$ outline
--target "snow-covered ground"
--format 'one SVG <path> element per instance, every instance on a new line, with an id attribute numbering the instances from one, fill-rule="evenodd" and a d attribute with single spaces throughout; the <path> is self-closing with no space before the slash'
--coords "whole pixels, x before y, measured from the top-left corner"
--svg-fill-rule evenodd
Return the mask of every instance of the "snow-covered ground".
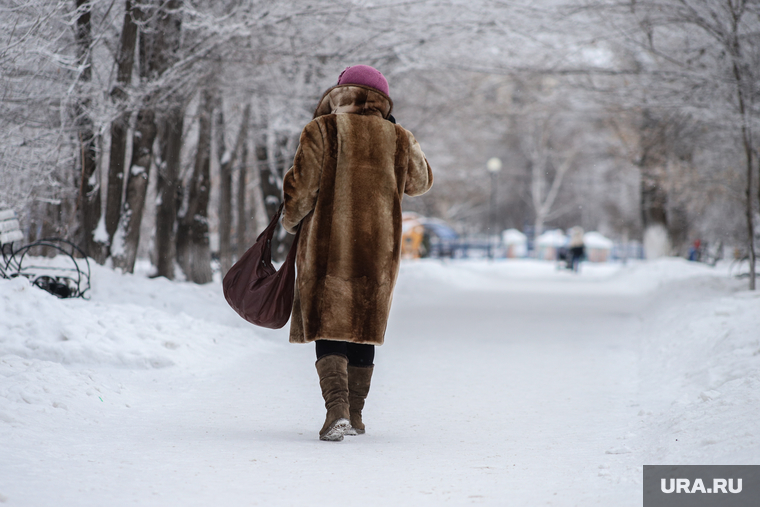
<path id="1" fill-rule="evenodd" d="M 404 262 L 384 346 L 377 349 L 375 376 L 365 412 L 367 434 L 331 444 L 317 440 L 324 414 L 315 368 L 313 347 L 287 344 L 287 329 L 267 332 L 247 324 L 226 306 L 219 283 L 202 286 L 145 277 L 145 270 L 130 277 L 94 265 L 91 300 L 59 300 L 21 280 L 0 280 L 0 504 L 11 506 L 408 505 L 641 505 L 641 473 L 643 464 L 760 464 L 760 331 L 760 293 L 745 292 L 746 281 L 731 280 L 724 269 L 669 259 L 629 265 L 585 265 L 580 275 L 554 269 L 554 264 L 534 261 Z"/>

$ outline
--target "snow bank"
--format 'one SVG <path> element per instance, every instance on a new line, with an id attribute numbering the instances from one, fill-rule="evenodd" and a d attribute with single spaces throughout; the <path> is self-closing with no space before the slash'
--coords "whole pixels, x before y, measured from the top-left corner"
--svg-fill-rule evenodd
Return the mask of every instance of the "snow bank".
<path id="1" fill-rule="evenodd" d="M 218 340 L 227 340 L 231 335 L 244 340 L 242 330 L 228 328 L 202 317 L 203 311 L 194 312 L 192 307 L 185 308 L 189 313 L 172 308 L 177 302 L 169 299 L 157 304 L 157 294 L 149 290 L 140 295 L 142 302 L 110 303 L 99 295 L 124 288 L 123 284 L 117 284 L 112 289 L 94 288 L 92 301 L 77 299 L 61 300 L 33 286 L 24 277 L 11 280 L 0 280 L 0 354 L 10 354 L 29 359 L 40 359 L 66 364 L 110 365 L 133 368 L 153 368 L 170 366 L 178 362 L 193 362 L 208 354 Z M 120 294 L 122 299 L 136 299 L 138 293 Z M 154 284 L 147 282 L 146 289 Z"/>
<path id="2" fill-rule="evenodd" d="M 113 382 L 108 374 L 108 368 L 146 370 L 180 365 L 189 367 L 242 350 L 267 350 L 271 345 L 257 335 L 255 328 L 238 317 L 225 303 L 218 283 L 202 286 L 163 279 L 151 280 L 139 275 L 124 275 L 101 266 L 93 265 L 91 299 L 59 299 L 32 285 L 25 277 L 0 281 L 0 421 L 12 423 L 30 420 L 30 411 L 60 413 L 76 406 L 83 418 L 91 411 L 92 401 L 107 402 L 122 391 L 110 386 Z M 95 374 L 92 369 L 105 370 L 102 374 Z"/>
<path id="3" fill-rule="evenodd" d="M 709 280 L 698 283 L 693 281 L 675 286 L 660 297 L 655 304 L 659 308 L 647 322 L 641 357 L 642 399 L 646 400 L 639 413 L 641 430 L 644 436 L 641 444 L 646 463 L 715 464 L 756 463 L 758 453 L 757 412 L 760 402 L 760 292 L 741 291 L 733 295 L 704 300 L 702 295 L 711 293 Z"/>

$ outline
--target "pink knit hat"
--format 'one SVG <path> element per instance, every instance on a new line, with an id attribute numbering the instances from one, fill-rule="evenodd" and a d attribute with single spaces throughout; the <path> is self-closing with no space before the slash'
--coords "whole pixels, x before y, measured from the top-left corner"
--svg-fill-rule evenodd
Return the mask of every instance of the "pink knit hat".
<path id="1" fill-rule="evenodd" d="M 389 87 L 386 79 L 380 72 L 371 66 L 363 65 L 354 65 L 346 68 L 340 75 L 338 81 L 338 85 L 353 84 L 362 85 L 373 88 L 389 96 Z"/>

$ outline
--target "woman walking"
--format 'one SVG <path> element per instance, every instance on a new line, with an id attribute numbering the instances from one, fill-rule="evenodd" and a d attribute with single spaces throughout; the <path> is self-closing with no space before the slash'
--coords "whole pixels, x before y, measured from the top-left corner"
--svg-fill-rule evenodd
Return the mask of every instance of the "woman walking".
<path id="1" fill-rule="evenodd" d="M 395 122 L 391 115 L 392 105 L 387 81 L 380 72 L 370 66 L 358 65 L 343 70 L 336 86 L 327 90 L 319 102 L 312 121 L 303 129 L 293 165 L 283 179 L 284 211 L 282 223 L 288 232 L 295 233 L 300 224 L 301 232 L 297 254 L 297 277 L 289 340 L 294 343 L 316 342 L 316 367 L 327 412 L 325 422 L 319 434 L 321 440 L 340 441 L 343 436 L 366 432 L 361 415 L 369 389 L 374 366 L 374 347 L 383 343 L 393 291 L 399 268 L 401 233 L 401 202 L 404 193 L 413 196 L 425 193 L 432 185 L 433 177 L 429 164 L 413 135 Z"/>

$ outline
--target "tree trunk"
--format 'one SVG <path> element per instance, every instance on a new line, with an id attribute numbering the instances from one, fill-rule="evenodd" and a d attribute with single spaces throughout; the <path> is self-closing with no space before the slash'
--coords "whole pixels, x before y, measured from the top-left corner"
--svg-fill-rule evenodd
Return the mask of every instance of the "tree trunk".
<path id="1" fill-rule="evenodd" d="M 210 188 L 210 166 L 213 105 L 215 101 L 214 94 L 208 89 L 204 89 L 199 107 L 199 135 L 194 170 L 184 192 L 182 209 L 179 214 L 179 221 L 177 235 L 177 251 L 178 261 L 188 281 L 199 283 L 207 283 L 212 280 L 211 261 L 208 232 L 208 207 Z"/>
<path id="2" fill-rule="evenodd" d="M 260 129 L 257 136 L 255 149 L 256 153 L 257 166 L 260 176 L 260 186 L 267 216 L 272 217 L 279 207 L 281 197 L 280 192 L 276 177 L 270 165 L 268 143 L 267 144 L 268 127 L 265 123 Z"/>
<path id="3" fill-rule="evenodd" d="M 754 216 L 753 193 L 752 189 L 753 185 L 753 176 L 751 150 L 747 148 L 746 138 L 745 140 L 745 150 L 747 161 L 747 178 L 746 201 L 746 213 L 749 254 L 748 252 L 749 270 L 749 290 L 756 290 L 756 254 L 754 246 L 754 239 L 755 235 L 754 226 Z"/>
<path id="4" fill-rule="evenodd" d="M 126 152 L 129 121 L 131 115 L 129 111 L 124 111 L 111 123 L 111 141 L 106 205 L 105 226 L 108 238 L 109 249 L 119 222 L 119 218 L 122 206 L 122 196 L 124 185 L 124 167 Z M 119 108 L 123 108 L 127 97 L 125 89 L 131 82 L 137 36 L 137 26 L 134 19 L 134 14 L 131 0 L 126 0 L 123 26 L 117 58 L 117 85 L 113 88 L 111 95 Z"/>
<path id="5" fill-rule="evenodd" d="M 250 106 L 249 104 L 244 112 L 244 122 L 241 131 L 245 128 L 245 134 L 241 134 L 243 138 L 240 155 L 241 158 L 238 172 L 237 215 L 237 227 L 236 231 L 237 241 L 237 258 L 240 259 L 248 248 L 247 227 L 248 217 L 246 211 L 247 179 L 248 147 L 247 134 L 250 112 Z"/>
<path id="6" fill-rule="evenodd" d="M 176 238 L 178 205 L 181 195 L 180 169 L 182 141 L 186 98 L 175 94 L 169 97 L 167 108 L 160 112 L 160 123 L 159 150 L 161 162 L 158 166 L 155 242 L 156 276 L 162 276 L 170 279 L 174 279 L 174 264 L 176 256 Z M 183 2 L 179 0 L 169 0 L 158 13 L 157 18 L 158 29 L 154 35 L 155 64 L 152 70 L 154 74 L 160 75 L 172 66 L 178 59 L 177 54 L 181 45 L 181 16 L 177 13 Z"/>
<path id="7" fill-rule="evenodd" d="M 217 117 L 217 153 L 220 159 L 220 188 L 219 217 L 220 259 L 221 271 L 224 276 L 232 265 L 231 231 L 232 221 L 232 170 L 237 158 L 237 154 L 244 151 L 250 117 L 250 104 L 245 107 L 235 145 L 231 153 L 226 152 L 224 141 L 224 121 L 220 102 Z M 244 210 L 244 186 L 243 188 L 243 214 Z M 242 241 L 238 233 L 238 244 Z M 238 212 L 240 209 L 240 203 L 238 203 Z M 243 186 L 246 181 L 243 177 Z M 237 197 L 240 198 L 240 190 Z"/>
<path id="8" fill-rule="evenodd" d="M 79 187 L 78 207 L 80 215 L 81 237 L 80 243 L 85 253 L 101 264 L 105 260 L 103 244 L 97 241 L 95 235 L 101 216 L 100 184 L 98 180 L 96 136 L 93 121 L 88 112 L 90 101 L 87 97 L 89 93 L 86 84 L 90 83 L 92 74 L 91 66 L 92 62 L 90 49 L 92 44 L 91 23 L 91 4 L 86 0 L 76 0 L 77 11 L 76 28 L 75 32 L 78 54 L 78 63 L 82 69 L 79 81 L 85 84 L 84 89 L 80 89 L 81 97 L 78 101 L 75 110 L 80 150 L 81 175 Z"/>
<path id="9" fill-rule="evenodd" d="M 162 162 L 159 168 L 157 186 L 157 200 L 155 241 L 156 265 L 157 270 L 155 276 L 161 276 L 174 280 L 174 262 L 176 255 L 176 226 L 178 203 L 181 196 L 181 187 L 179 179 L 184 115 L 184 109 L 180 107 L 175 107 L 166 114 L 162 122 L 160 143 Z"/>
<path id="10" fill-rule="evenodd" d="M 112 241 L 111 250 L 115 267 L 119 267 L 128 272 L 133 272 L 140 236 L 140 228 L 152 161 L 154 142 L 157 134 L 156 119 L 156 106 L 151 103 L 153 99 L 147 96 L 137 118 L 137 125 L 133 138 L 133 149 L 129 171 L 125 175 L 127 179 L 125 200 L 122 206 L 118 226 Z M 171 0 L 156 10 L 146 8 L 142 3 L 135 4 L 132 9 L 135 24 L 141 26 L 139 42 L 140 78 L 145 83 L 157 80 L 169 67 L 174 60 L 179 45 L 180 21 L 175 11 L 182 3 L 178 0 Z M 174 160 L 168 153 L 178 153 L 180 148 L 172 146 L 171 150 L 165 145 L 159 155 Z M 166 117 L 176 120 L 171 114 L 162 116 L 162 124 L 166 124 Z M 170 104 L 169 111 L 173 111 L 177 104 Z M 125 73 L 122 77 L 126 80 L 126 69 L 119 69 Z M 174 115 L 181 117 L 181 110 Z M 164 164 L 158 161 L 163 169 Z"/>
<path id="11" fill-rule="evenodd" d="M 668 210 L 668 236 L 670 243 L 672 255 L 680 255 L 687 256 L 689 248 L 689 234 L 690 222 L 688 213 L 684 206 L 679 203 L 674 205 L 671 201 Z"/>
<path id="12" fill-rule="evenodd" d="M 534 238 L 537 240 L 540 235 L 544 233 L 544 228 L 545 216 L 540 214 L 536 214 L 534 221 Z"/>
<path id="13" fill-rule="evenodd" d="M 133 273 L 139 243 L 140 229 L 152 161 L 153 146 L 157 133 L 154 108 L 150 97 L 146 97 L 144 105 L 138 113 L 136 129 L 133 135 L 133 143 L 131 160 L 128 172 L 124 174 L 127 178 L 125 199 L 121 210 L 119 223 L 112 242 L 111 251 L 114 267 L 119 267 L 125 272 Z M 140 69 L 140 78 L 144 83 L 158 77 L 157 60 L 161 53 L 160 49 L 161 36 L 154 27 L 146 26 L 140 33 L 139 47 Z M 151 21 L 153 12 L 144 9 L 140 3 L 133 8 L 136 24 L 146 24 Z"/>
<path id="14" fill-rule="evenodd" d="M 655 226 L 660 226 L 667 227 L 667 197 L 661 172 L 654 161 L 645 153 L 641 159 L 639 164 L 641 177 L 641 208 L 642 224 L 644 228 Z"/>
<path id="15" fill-rule="evenodd" d="M 549 162 L 547 156 L 542 156 L 538 158 L 541 162 L 540 164 L 533 163 L 531 168 L 532 176 L 532 183 L 531 190 L 533 206 L 536 214 L 534 225 L 534 237 L 537 238 L 543 233 L 544 229 L 545 221 L 552 218 L 554 204 L 561 188 L 565 176 L 571 167 L 578 151 L 574 149 L 567 154 L 556 169 L 547 192 L 546 189 L 548 182 L 546 168 Z M 546 146 L 547 150 L 551 148 Z"/>
<path id="16" fill-rule="evenodd" d="M 62 217 L 64 213 L 64 200 L 50 200 L 37 200 L 32 202 L 30 206 L 30 216 L 33 217 L 30 221 L 33 227 L 29 227 L 26 239 L 30 244 L 46 238 L 64 238 L 68 235 L 64 227 Z M 46 247 L 37 247 L 29 251 L 30 254 L 35 256 L 54 257 L 60 252 L 54 248 Z"/>
<path id="17" fill-rule="evenodd" d="M 669 255 L 671 250 L 668 230 L 667 207 L 667 195 L 661 173 L 658 168 L 647 165 L 645 160 L 640 166 L 641 174 L 641 203 L 642 223 L 644 231 L 643 243 L 647 258 L 652 259 Z"/>
<path id="18" fill-rule="evenodd" d="M 668 161 L 669 154 L 678 139 L 678 128 L 674 127 L 675 120 L 671 118 L 661 118 L 655 117 L 648 111 L 644 111 L 640 131 L 640 156 L 636 163 L 640 170 L 641 181 L 640 194 L 642 225 L 644 230 L 643 243 L 646 259 L 652 259 L 671 255 L 671 242 L 669 234 L 667 182 L 665 168 Z"/>
<path id="19" fill-rule="evenodd" d="M 543 204 L 544 200 L 544 189 L 546 184 L 543 172 L 545 165 L 543 156 L 535 158 L 542 162 L 534 161 L 530 161 L 531 177 L 531 200 L 535 214 L 534 223 L 534 237 L 536 241 L 543 232 L 546 215 Z"/>
<path id="20" fill-rule="evenodd" d="M 733 70 L 736 86 L 739 109 L 742 120 L 741 135 L 742 133 L 742 141 L 745 153 L 747 181 L 746 184 L 746 216 L 747 222 L 748 244 L 749 276 L 749 290 L 756 290 L 756 265 L 755 236 L 754 210 L 752 148 L 751 131 L 749 127 L 749 112 L 746 107 L 744 93 L 744 85 L 741 72 L 737 63 L 740 57 L 738 44 L 738 40 L 734 34 L 736 42 L 734 49 L 734 59 Z"/>
<path id="21" fill-rule="evenodd" d="M 749 290 L 756 290 L 756 262 L 755 239 L 753 177 L 753 160 L 750 136 L 745 121 L 742 127 L 742 137 L 746 163 L 746 203 L 745 212 L 747 223 L 748 250 L 749 272 Z M 744 116 L 744 105 L 740 95 L 740 101 L 742 116 Z"/>
<path id="22" fill-rule="evenodd" d="M 218 213 L 219 221 L 218 227 L 219 237 L 219 255 L 221 273 L 223 277 L 232 265 L 231 240 L 232 202 L 232 174 L 231 167 L 234 155 L 227 151 L 224 138 L 225 128 L 222 99 L 219 98 L 215 113 L 215 131 L 217 154 L 219 158 L 220 176 L 219 209 Z"/>
<path id="23" fill-rule="evenodd" d="M 261 195 L 267 218 L 267 222 L 275 214 L 279 207 L 281 199 L 280 188 L 277 183 L 276 175 L 272 170 L 269 158 L 268 139 L 268 123 L 266 118 L 263 118 L 258 126 L 258 130 L 255 143 L 256 163 L 259 173 Z M 277 246 L 279 243 L 277 233 L 272 237 L 272 249 L 273 253 L 277 252 Z"/>
<path id="24" fill-rule="evenodd" d="M 138 113 L 137 124 L 133 139 L 133 148 L 128 177 L 126 196 L 120 217 L 120 221 L 111 246 L 111 250 L 114 267 L 120 267 L 124 272 L 133 273 L 140 234 L 140 228 L 148 183 L 150 170 L 152 163 L 152 151 L 156 133 L 154 113 L 151 109 L 143 109 Z"/>
<path id="25" fill-rule="evenodd" d="M 181 45 L 181 24 L 182 20 L 180 10 L 183 4 L 182 0 L 166 0 L 165 3 L 157 2 L 156 10 L 145 13 L 151 20 L 154 25 L 151 29 L 141 33 L 141 37 L 145 38 L 148 43 L 140 45 L 141 55 L 141 61 L 148 61 L 148 67 L 146 76 L 153 80 L 159 77 L 177 61 L 177 54 Z"/>

